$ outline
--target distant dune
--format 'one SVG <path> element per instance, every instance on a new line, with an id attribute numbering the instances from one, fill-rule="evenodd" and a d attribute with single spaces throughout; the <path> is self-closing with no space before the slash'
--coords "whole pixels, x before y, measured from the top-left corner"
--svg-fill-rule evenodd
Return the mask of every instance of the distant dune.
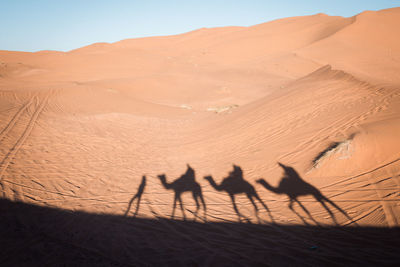
<path id="1" fill-rule="evenodd" d="M 43 51 L 37 53 L 0 51 L 0 186 L 3 199 L 65 210 L 141 217 L 153 220 L 170 219 L 174 206 L 174 195 L 182 193 L 181 202 L 177 196 L 174 218 L 212 222 L 212 228 L 218 230 L 218 222 L 245 222 L 287 225 L 377 227 L 400 227 L 400 7 L 375 12 L 369 11 L 347 18 L 322 14 L 281 19 L 249 27 L 205 28 L 179 35 L 122 40 L 115 43 L 97 43 L 67 52 Z M 198 183 L 206 204 L 206 214 L 202 205 L 197 211 L 196 198 L 191 195 Z M 139 197 L 133 198 L 143 180 L 143 174 L 147 178 Z M 208 174 L 214 178 L 215 185 L 204 179 Z M 165 173 L 166 185 L 158 178 Z"/>

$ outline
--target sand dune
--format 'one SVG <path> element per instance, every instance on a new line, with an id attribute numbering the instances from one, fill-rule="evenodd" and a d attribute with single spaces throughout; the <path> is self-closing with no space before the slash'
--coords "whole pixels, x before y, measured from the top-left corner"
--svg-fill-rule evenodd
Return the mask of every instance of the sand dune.
<path id="1" fill-rule="evenodd" d="M 287 233 L 299 225 L 315 226 L 398 227 L 400 222 L 399 198 L 400 176 L 400 41 L 399 37 L 400 7 L 376 12 L 365 12 L 350 18 L 334 17 L 323 14 L 282 19 L 249 27 L 206 28 L 174 36 L 129 39 L 113 43 L 98 43 L 67 52 L 43 51 L 35 53 L 0 51 L 0 182 L 3 199 L 66 210 L 133 216 L 138 203 L 133 201 L 129 211 L 128 204 L 137 191 L 144 174 L 147 178 L 136 216 L 152 220 L 171 217 L 176 190 L 182 190 L 183 214 L 178 201 L 175 213 L 176 220 L 190 219 L 213 222 L 210 226 L 218 230 L 218 223 L 243 221 L 269 225 L 273 222 L 285 226 L 278 231 Z M 187 163 L 193 168 L 195 179 L 200 186 L 207 208 L 196 211 L 196 201 L 192 196 L 193 178 L 187 171 Z M 184 179 L 181 186 L 163 186 L 158 177 L 165 173 L 168 185 L 178 178 Z M 296 180 L 299 186 L 295 189 L 283 185 L 291 179 Z M 223 179 L 231 176 L 233 185 L 225 185 Z M 202 178 L 212 175 L 216 186 Z M 236 191 L 234 204 L 228 190 Z M 252 189 L 260 199 L 247 198 L 246 194 L 254 195 Z M 291 196 L 298 195 L 291 208 Z M 302 254 L 291 251 L 295 258 Z M 234 169 L 233 164 L 240 167 L 241 172 Z M 257 183 L 261 177 L 266 184 Z M 199 227 L 190 225 L 188 229 Z"/>

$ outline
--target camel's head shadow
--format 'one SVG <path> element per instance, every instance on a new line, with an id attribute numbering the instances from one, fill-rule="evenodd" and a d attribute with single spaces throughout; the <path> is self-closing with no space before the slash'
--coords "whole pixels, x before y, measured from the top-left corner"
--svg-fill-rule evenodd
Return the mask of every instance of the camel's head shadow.
<path id="1" fill-rule="evenodd" d="M 162 180 L 166 180 L 166 175 L 165 174 L 161 174 L 156 176 L 158 177 L 158 178 Z"/>
<path id="2" fill-rule="evenodd" d="M 259 184 L 262 184 L 263 180 L 263 178 L 259 178 L 261 179 L 257 179 L 255 182 Z"/>
<path id="3" fill-rule="evenodd" d="M 211 175 L 206 175 L 208 176 L 204 176 L 204 179 L 209 181 L 210 179 L 211 181 L 212 177 Z"/>

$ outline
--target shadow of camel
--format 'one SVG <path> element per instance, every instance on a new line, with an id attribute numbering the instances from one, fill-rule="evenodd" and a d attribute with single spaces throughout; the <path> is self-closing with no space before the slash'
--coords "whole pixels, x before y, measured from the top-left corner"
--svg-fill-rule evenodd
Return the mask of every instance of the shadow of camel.
<path id="1" fill-rule="evenodd" d="M 298 200 L 299 195 L 300 196 L 312 195 L 324 208 L 330 215 L 335 224 L 339 224 L 338 223 L 335 216 L 331 209 L 325 204 L 328 203 L 345 216 L 352 222 L 354 221 L 349 217 L 347 213 L 332 201 L 322 194 L 317 188 L 303 180 L 299 175 L 294 168 L 285 165 L 278 162 L 279 166 L 283 168 L 284 172 L 284 175 L 277 187 L 271 186 L 268 182 L 263 179 L 256 180 L 256 182 L 264 186 L 268 190 L 273 192 L 277 194 L 286 194 L 289 198 L 289 208 L 306 224 L 308 224 L 302 216 L 293 209 L 293 203 L 296 202 L 306 213 L 314 223 L 319 224 L 313 217 L 306 207 Z"/>
<path id="2" fill-rule="evenodd" d="M 233 165 L 233 170 L 229 173 L 228 177 L 224 178 L 222 182 L 218 185 L 214 180 L 212 176 L 205 176 L 204 179 L 208 180 L 211 186 L 218 191 L 224 191 L 228 193 L 231 199 L 233 207 L 235 211 L 238 216 L 239 221 L 241 221 L 242 217 L 248 221 L 250 220 L 240 213 L 237 207 L 235 200 L 235 195 L 245 193 L 251 202 L 255 210 L 258 219 L 258 208 L 253 198 L 256 198 L 263 206 L 267 211 L 272 221 L 274 220 L 267 206 L 261 199 L 252 185 L 243 178 L 243 173 L 241 167 Z"/>
<path id="3" fill-rule="evenodd" d="M 196 219 L 200 206 L 199 200 L 200 200 L 204 210 L 204 220 L 206 220 L 206 205 L 202 194 L 202 190 L 200 185 L 195 180 L 195 172 L 188 164 L 186 173 L 182 175 L 171 183 L 166 182 L 166 175 L 164 174 L 158 175 L 158 179 L 159 178 L 164 188 L 170 190 L 174 190 L 175 193 L 172 213 L 171 218 L 174 218 L 176 206 L 176 202 L 179 201 L 180 207 L 184 218 L 186 221 L 186 216 L 183 207 L 183 203 L 181 198 L 181 194 L 185 192 L 191 192 L 194 200 L 196 204 L 196 210 L 194 214 Z"/>
<path id="4" fill-rule="evenodd" d="M 142 179 L 141 183 L 138 188 L 137 193 L 133 196 L 129 202 L 128 207 L 124 215 L 125 216 L 127 216 L 135 199 L 137 199 L 137 202 L 136 209 L 133 216 L 135 217 L 138 213 L 141 200 L 142 195 L 143 195 L 146 184 L 146 176 L 142 176 Z"/>

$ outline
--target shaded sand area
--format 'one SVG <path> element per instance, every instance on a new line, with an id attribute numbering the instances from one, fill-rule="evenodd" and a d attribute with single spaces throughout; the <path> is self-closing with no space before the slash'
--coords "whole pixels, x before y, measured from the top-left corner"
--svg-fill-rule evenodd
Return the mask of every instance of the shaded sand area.
<path id="1" fill-rule="evenodd" d="M 323 14 L 282 19 L 250 27 L 229 27 L 198 30 L 180 35 L 126 40 L 110 44 L 99 43 L 67 52 L 43 51 L 33 53 L 0 51 L 0 171 L 2 248 L 1 257 L 9 265 L 21 264 L 54 265 L 58 263 L 104 265 L 254 265 L 342 265 L 344 261 L 354 265 L 364 264 L 391 265 L 399 261 L 400 177 L 400 8 L 365 13 L 350 18 L 334 17 Z"/>
<path id="2" fill-rule="evenodd" d="M 1 251 L 2 265 L 21 266 L 35 265 L 40 266 L 166 266 L 311 266 L 331 266 L 335 265 L 358 266 L 363 265 L 386 266 L 395 266 L 398 259 L 398 249 L 400 242 L 398 228 L 384 228 L 375 226 L 363 227 L 324 226 L 251 224 L 230 222 L 210 222 L 206 223 L 158 218 L 136 218 L 105 214 L 90 214 L 82 212 L 72 212 L 28 204 L 10 202 L 9 200 L 0 200 L 0 210 L 3 215 L 0 224 L 0 232 L 3 246 Z"/>

